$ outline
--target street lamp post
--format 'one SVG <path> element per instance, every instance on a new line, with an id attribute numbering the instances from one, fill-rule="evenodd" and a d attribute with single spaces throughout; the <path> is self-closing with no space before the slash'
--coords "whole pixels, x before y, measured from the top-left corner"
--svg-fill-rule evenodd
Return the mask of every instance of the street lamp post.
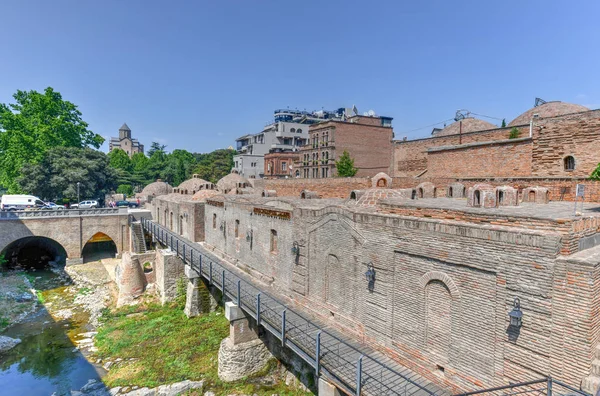
<path id="1" fill-rule="evenodd" d="M 80 182 L 77 182 L 77 203 L 81 202 L 80 201 Z"/>

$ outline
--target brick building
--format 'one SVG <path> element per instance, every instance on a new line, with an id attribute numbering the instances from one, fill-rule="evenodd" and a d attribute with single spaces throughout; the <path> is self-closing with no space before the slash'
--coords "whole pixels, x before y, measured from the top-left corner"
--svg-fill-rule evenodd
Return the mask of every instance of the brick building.
<path id="1" fill-rule="evenodd" d="M 544 102 L 520 115 L 505 128 L 498 128 L 484 121 L 471 118 L 462 119 L 446 127 L 429 138 L 398 141 L 394 141 L 393 177 L 460 178 L 478 177 L 482 178 L 535 177 L 541 178 L 552 177 L 588 177 L 600 162 L 600 140 L 598 134 L 600 123 L 600 110 L 590 110 L 582 106 L 560 102 Z M 508 138 L 514 127 L 518 132 L 517 138 Z"/>
<path id="2" fill-rule="evenodd" d="M 309 143 L 300 149 L 300 158 L 294 167 L 299 170 L 300 177 L 307 179 L 327 178 L 336 176 L 335 160 L 347 150 L 354 160 L 354 164 L 358 171 L 356 177 L 372 176 L 380 172 L 389 172 L 392 155 L 392 141 L 393 137 L 392 118 L 388 117 L 366 116 L 355 115 L 344 121 L 328 121 L 313 125 L 309 129 Z"/>
<path id="3" fill-rule="evenodd" d="M 296 177 L 300 177 L 301 171 L 294 168 L 294 163 L 298 161 L 300 157 L 300 153 L 296 151 L 276 149 L 272 149 L 269 153 L 264 155 L 264 178 L 277 178 Z"/>

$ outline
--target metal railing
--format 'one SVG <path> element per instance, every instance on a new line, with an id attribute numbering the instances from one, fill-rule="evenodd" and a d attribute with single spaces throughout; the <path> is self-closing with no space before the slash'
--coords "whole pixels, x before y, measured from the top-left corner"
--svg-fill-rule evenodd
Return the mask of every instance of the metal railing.
<path id="1" fill-rule="evenodd" d="M 0 220 L 9 220 L 35 218 L 54 218 L 58 217 L 62 218 L 67 217 L 93 216 L 116 215 L 127 214 L 128 212 L 127 208 L 92 208 L 88 209 L 71 209 L 49 210 L 39 210 L 17 211 L 0 211 Z"/>
<path id="2" fill-rule="evenodd" d="M 522 382 L 498 387 L 463 393 L 454 396 L 488 395 L 501 396 L 524 395 L 543 395 L 547 396 L 560 395 L 570 395 L 593 396 L 585 391 L 579 390 L 549 376 L 541 379 L 526 382 Z"/>
<path id="3" fill-rule="evenodd" d="M 323 375 L 349 394 L 378 396 L 383 395 L 435 395 L 438 394 L 376 359 L 365 354 L 359 350 L 286 306 L 280 301 L 241 278 L 204 252 L 206 252 L 200 245 L 190 242 L 160 225 L 148 219 L 142 219 L 143 228 L 157 241 L 169 247 L 189 266 L 222 292 L 224 298 L 233 301 L 262 326 L 314 368 L 317 377 Z"/>

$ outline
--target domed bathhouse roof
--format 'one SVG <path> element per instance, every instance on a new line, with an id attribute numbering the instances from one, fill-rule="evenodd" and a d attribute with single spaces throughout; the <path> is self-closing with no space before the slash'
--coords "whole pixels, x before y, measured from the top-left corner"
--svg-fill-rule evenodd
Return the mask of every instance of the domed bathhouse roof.
<path id="1" fill-rule="evenodd" d="M 143 189 L 140 195 L 144 197 L 151 196 L 159 196 L 168 194 L 173 192 L 173 187 L 167 183 L 162 181 L 161 179 L 157 179 L 157 181 L 149 184 Z"/>
<path id="2" fill-rule="evenodd" d="M 554 117 L 569 114 L 590 111 L 587 107 L 581 105 L 556 101 L 546 102 L 530 109 L 520 115 L 509 123 L 508 126 L 524 125 L 529 124 L 535 113 L 541 118 Z"/>
<path id="3" fill-rule="evenodd" d="M 192 200 L 195 201 L 199 201 L 201 202 L 206 200 L 207 199 L 217 195 L 222 194 L 216 190 L 212 189 L 207 189 L 209 190 L 202 190 L 198 191 L 193 195 Z"/>
<path id="4" fill-rule="evenodd" d="M 463 133 L 468 133 L 473 132 L 494 129 L 498 127 L 486 121 L 471 117 L 467 117 L 459 121 L 457 121 L 445 127 L 440 131 L 434 134 L 435 137 L 442 136 L 453 135 Z M 462 129 L 461 126 L 461 121 L 462 123 Z"/>
<path id="5" fill-rule="evenodd" d="M 355 190 L 351 192 L 350 199 L 347 203 L 350 206 L 354 206 L 366 208 L 377 206 L 378 202 L 381 200 L 397 198 L 398 199 L 414 199 L 414 189 L 399 189 L 397 190 L 381 188 L 372 188 L 367 190 Z"/>
<path id="6" fill-rule="evenodd" d="M 185 181 L 180 184 L 177 188 L 180 193 L 185 193 L 186 190 L 188 195 L 192 195 L 201 190 L 206 189 L 214 189 L 214 184 L 205 180 L 201 178 L 195 173 L 192 178 Z"/>
<path id="7" fill-rule="evenodd" d="M 222 178 L 217 182 L 217 189 L 221 192 L 226 194 L 233 190 L 237 188 L 243 188 L 251 186 L 248 180 L 238 174 L 237 172 L 233 171 L 233 172 Z"/>

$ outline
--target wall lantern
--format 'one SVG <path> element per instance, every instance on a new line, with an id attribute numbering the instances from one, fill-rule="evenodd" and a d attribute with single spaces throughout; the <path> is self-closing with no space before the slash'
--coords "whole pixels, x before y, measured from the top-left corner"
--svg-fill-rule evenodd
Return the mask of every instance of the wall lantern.
<path id="1" fill-rule="evenodd" d="M 368 283 L 368 290 L 372 292 L 374 288 L 374 283 L 376 279 L 376 273 L 372 262 L 367 263 L 367 270 L 365 273 L 366 279 Z"/>
<path id="2" fill-rule="evenodd" d="M 523 314 L 520 308 L 520 299 L 515 297 L 512 311 L 510 313 L 509 311 L 510 325 L 517 328 L 520 328 L 522 324 L 522 316 Z"/>
<path id="3" fill-rule="evenodd" d="M 296 256 L 298 255 L 300 251 L 298 242 L 294 241 L 291 250 L 292 254 Z"/>

